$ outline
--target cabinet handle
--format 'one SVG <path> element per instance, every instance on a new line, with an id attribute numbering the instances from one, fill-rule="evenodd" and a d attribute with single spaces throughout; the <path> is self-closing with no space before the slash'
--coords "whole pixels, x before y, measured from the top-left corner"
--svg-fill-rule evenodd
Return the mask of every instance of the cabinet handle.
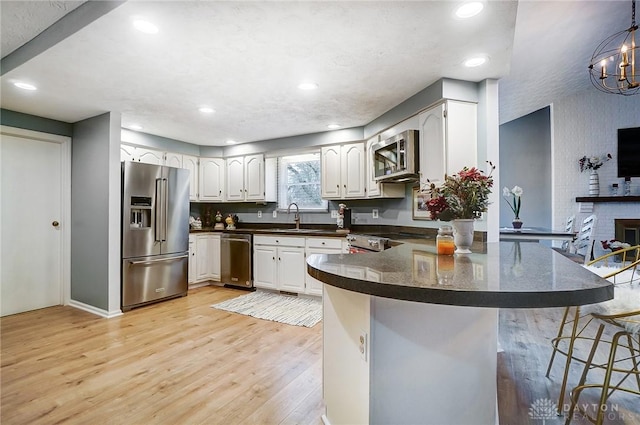
<path id="1" fill-rule="evenodd" d="M 271 259 L 275 261 L 275 257 L 271 257 L 273 258 Z"/>
<path id="2" fill-rule="evenodd" d="M 339 185 L 336 185 L 337 188 L 339 188 Z"/>
<path id="3" fill-rule="evenodd" d="M 219 195 L 221 195 L 221 190 L 219 190 Z"/>
<path id="4" fill-rule="evenodd" d="M 281 259 L 282 258 L 278 257 L 278 261 L 281 261 Z"/>
<path id="5" fill-rule="evenodd" d="M 344 186 L 345 190 L 346 188 L 346 183 Z"/>
<path id="6" fill-rule="evenodd" d="M 325 245 L 325 242 L 320 243 L 323 245 Z"/>

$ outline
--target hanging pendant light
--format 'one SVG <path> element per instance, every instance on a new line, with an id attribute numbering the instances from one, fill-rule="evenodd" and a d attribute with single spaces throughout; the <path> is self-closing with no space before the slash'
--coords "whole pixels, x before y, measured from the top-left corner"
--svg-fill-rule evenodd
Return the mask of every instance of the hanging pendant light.
<path id="1" fill-rule="evenodd" d="M 636 45 L 635 36 L 638 29 L 635 19 L 635 0 L 632 0 L 632 19 L 630 27 L 607 38 L 598 46 L 593 54 L 588 68 L 592 84 L 600 91 L 628 96 L 640 93 L 640 65 L 636 68 L 636 56 L 640 56 L 639 46 Z"/>

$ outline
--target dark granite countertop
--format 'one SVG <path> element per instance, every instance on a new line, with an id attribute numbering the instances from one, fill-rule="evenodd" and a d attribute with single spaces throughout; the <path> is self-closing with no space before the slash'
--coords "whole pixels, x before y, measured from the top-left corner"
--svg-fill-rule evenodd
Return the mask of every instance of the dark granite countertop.
<path id="1" fill-rule="evenodd" d="M 312 254 L 307 261 L 307 269 L 311 276 L 330 285 L 355 292 L 389 298 L 427 303 L 464 306 L 508 308 L 524 308 L 555 307 L 590 304 L 613 299 L 613 285 L 547 247 L 536 242 L 502 242 L 482 244 L 484 249 L 472 248 L 473 254 L 446 256 L 437 256 L 434 240 L 406 241 L 380 253 L 350 254 Z"/>
<path id="2" fill-rule="evenodd" d="M 209 233 L 253 234 L 253 235 L 268 234 L 274 234 L 290 236 L 299 236 L 303 237 L 308 236 L 338 237 L 342 238 L 346 237 L 346 233 L 341 233 L 334 230 L 315 229 L 307 228 L 302 228 L 298 230 L 294 228 L 248 228 L 238 228 L 234 230 L 230 230 L 226 229 L 222 230 L 217 230 L 210 228 L 194 230 L 196 229 L 190 229 L 190 234 Z"/>

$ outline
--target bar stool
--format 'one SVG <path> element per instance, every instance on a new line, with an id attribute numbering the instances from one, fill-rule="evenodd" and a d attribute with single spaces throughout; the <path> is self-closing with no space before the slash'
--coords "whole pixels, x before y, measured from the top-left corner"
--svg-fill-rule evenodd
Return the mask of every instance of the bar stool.
<path id="1" fill-rule="evenodd" d="M 588 314 L 595 306 L 578 306 L 565 308 L 557 336 L 552 339 L 552 353 L 545 376 L 548 378 L 557 352 L 566 357 L 561 386 L 557 406 L 557 414 L 561 415 L 570 367 L 572 360 L 585 364 L 585 359 L 577 358 L 574 354 L 575 340 L 593 340 L 593 337 L 586 336 L 585 332 L 593 317 Z M 616 285 L 622 285 L 640 282 L 640 245 L 631 247 L 609 253 L 589 262 L 585 266 Z M 618 268 L 607 267 L 613 260 L 615 255 L 619 255 L 623 265 Z M 566 351 L 560 346 L 566 342 Z M 596 265 L 601 265 L 600 270 L 592 267 Z M 625 272 L 623 280 L 617 278 Z M 567 327 L 571 326 L 570 332 L 566 335 Z"/>
<path id="2" fill-rule="evenodd" d="M 571 405 L 564 425 L 570 425 L 576 407 L 581 412 L 584 418 L 597 425 L 602 425 L 607 409 L 607 401 L 616 390 L 640 396 L 640 308 L 632 311 L 609 313 L 607 307 L 602 307 L 603 313 L 591 313 L 592 318 L 599 322 L 599 327 L 595 337 L 579 383 L 571 392 Z M 595 416 L 591 416 L 578 403 L 580 396 L 585 389 L 600 389 L 600 396 Z M 610 344 L 607 362 L 600 364 L 594 363 L 594 358 L 601 344 Z M 588 372 L 595 368 L 601 368 L 605 370 L 604 379 L 600 382 L 586 383 Z M 629 288 L 624 291 L 628 303 L 631 296 L 635 305 L 640 306 L 640 288 Z M 610 342 L 601 339 L 606 326 L 612 326 L 616 332 Z M 622 384 L 631 376 L 635 376 L 635 389 Z M 619 357 L 619 348 L 625 348 L 630 352 L 628 357 Z M 623 375 L 618 382 L 612 382 L 614 375 L 618 376 Z"/>

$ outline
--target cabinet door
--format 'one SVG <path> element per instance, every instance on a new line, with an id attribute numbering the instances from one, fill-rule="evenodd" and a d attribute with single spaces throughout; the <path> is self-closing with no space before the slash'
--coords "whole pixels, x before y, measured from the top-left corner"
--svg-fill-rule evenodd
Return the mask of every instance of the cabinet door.
<path id="1" fill-rule="evenodd" d="M 257 155 L 246 156 L 244 160 L 245 162 L 245 200 L 250 201 L 259 201 L 265 199 L 265 179 L 264 156 L 261 154 Z"/>
<path id="2" fill-rule="evenodd" d="M 465 167 L 477 167 L 477 105 L 473 103 L 457 101 L 447 101 L 446 122 L 446 141 L 447 159 L 445 172 L 450 175 L 457 173 Z"/>
<path id="3" fill-rule="evenodd" d="M 321 188 L 322 198 L 337 199 L 341 198 L 340 174 L 341 166 L 340 146 L 321 147 L 321 179 L 322 181 Z"/>
<path id="4" fill-rule="evenodd" d="M 177 168 L 183 168 L 183 156 L 180 154 L 168 152 L 166 152 L 164 158 L 164 165 Z"/>
<path id="5" fill-rule="evenodd" d="M 189 251 L 188 274 L 188 283 L 192 283 L 196 281 L 197 261 L 196 240 L 195 236 L 189 235 Z"/>
<path id="6" fill-rule="evenodd" d="M 211 272 L 210 273 L 209 250 L 209 235 L 197 235 L 196 238 L 196 281 L 206 280 L 210 278 Z"/>
<path id="7" fill-rule="evenodd" d="M 164 161 L 164 157 L 163 152 L 159 151 L 142 148 L 136 148 L 136 161 L 143 163 L 157 165 L 163 165 Z"/>
<path id="8" fill-rule="evenodd" d="M 234 158 L 230 158 L 226 160 L 226 201 L 245 201 L 244 172 L 244 157 L 236 157 Z"/>
<path id="9" fill-rule="evenodd" d="M 311 295 L 322 296 L 323 288 L 322 283 L 308 274 L 305 269 L 305 293 Z M 307 257 L 313 254 L 341 254 L 341 248 L 307 248 L 306 253 Z M 305 260 L 305 266 L 306 268 L 306 258 Z"/>
<path id="10" fill-rule="evenodd" d="M 135 149 L 137 149 L 133 146 L 121 144 L 120 149 L 121 157 L 121 161 L 136 161 L 135 154 Z"/>
<path id="11" fill-rule="evenodd" d="M 420 114 L 419 115 L 419 137 L 420 141 L 419 154 L 420 179 L 422 184 L 425 184 L 428 180 L 433 182 L 438 181 L 443 181 L 446 170 L 445 129 L 445 104 L 440 104 Z"/>
<path id="12" fill-rule="evenodd" d="M 222 201 L 224 193 L 224 175 L 225 163 L 224 159 L 218 158 L 200 158 L 199 169 L 199 173 L 200 177 L 198 191 L 199 189 L 199 200 L 204 201 Z"/>
<path id="13" fill-rule="evenodd" d="M 193 156 L 183 155 L 182 160 L 182 168 L 189 170 L 190 174 L 189 179 L 189 195 L 190 201 L 198 201 L 199 177 L 198 158 Z"/>
<path id="14" fill-rule="evenodd" d="M 209 252 L 208 258 L 210 262 L 209 270 L 211 279 L 218 281 L 220 281 L 221 273 L 221 252 L 220 235 L 211 235 L 209 238 L 209 242 L 208 246 Z"/>
<path id="15" fill-rule="evenodd" d="M 356 143 L 342 146 L 342 162 L 341 175 L 343 194 L 343 198 L 364 198 L 366 193 L 365 190 L 366 178 L 365 161 L 365 148 L 364 143 Z"/>
<path id="16" fill-rule="evenodd" d="M 366 179 L 367 197 L 376 197 L 380 195 L 380 184 L 374 178 L 373 158 L 374 152 L 371 148 L 372 144 L 377 143 L 379 139 L 378 135 L 366 142 L 366 152 L 365 150 L 367 164 L 366 169 Z"/>
<path id="17" fill-rule="evenodd" d="M 306 264 L 304 254 L 304 248 L 294 247 L 279 247 L 277 252 L 278 256 L 278 264 L 277 283 L 278 289 L 298 293 L 304 293 L 305 289 L 305 284 Z"/>
<path id="18" fill-rule="evenodd" d="M 277 268 L 277 248 L 272 246 L 258 245 L 254 245 L 253 261 L 254 273 L 254 286 L 262 288 L 273 289 L 278 289 L 276 284 Z"/>

